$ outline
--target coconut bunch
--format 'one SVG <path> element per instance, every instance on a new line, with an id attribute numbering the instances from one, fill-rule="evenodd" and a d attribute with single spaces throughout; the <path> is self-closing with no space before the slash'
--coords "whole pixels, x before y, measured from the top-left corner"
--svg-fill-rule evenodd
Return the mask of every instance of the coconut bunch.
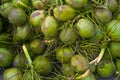
<path id="1" fill-rule="evenodd" d="M 120 72 L 120 14 L 120 0 L 1 0 L 0 3 L 0 71 L 3 76 L 3 80 L 98 80 L 99 77 L 108 78 L 114 75 L 116 80 L 119 78 Z"/>

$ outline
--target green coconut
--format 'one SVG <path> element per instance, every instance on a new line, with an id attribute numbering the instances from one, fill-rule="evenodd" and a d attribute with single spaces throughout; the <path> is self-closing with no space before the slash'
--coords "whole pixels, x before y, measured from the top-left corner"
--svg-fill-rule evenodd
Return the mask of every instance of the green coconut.
<path id="1" fill-rule="evenodd" d="M 3 17 L 8 18 L 9 13 L 10 13 L 13 8 L 12 3 L 8 2 L 6 3 L 2 3 L 4 4 L 0 5 L 0 13 Z"/>
<path id="2" fill-rule="evenodd" d="M 87 19 L 79 19 L 79 21 L 77 23 L 76 28 L 78 32 L 79 35 L 84 38 L 92 38 L 95 34 L 96 31 L 95 28 L 94 24 L 89 20 Z"/>
<path id="3" fill-rule="evenodd" d="M 120 21 L 118 20 L 114 20 L 110 21 L 107 25 L 107 33 L 111 40 L 112 41 L 120 41 Z"/>
<path id="4" fill-rule="evenodd" d="M 17 26 L 23 25 L 25 22 L 27 17 L 25 11 L 23 9 L 19 8 L 13 8 L 10 12 L 8 16 L 9 22 Z"/>
<path id="5" fill-rule="evenodd" d="M 115 57 L 120 57 L 120 43 L 118 42 L 111 42 L 109 45 L 109 49 L 111 53 L 112 56 Z"/>
<path id="6" fill-rule="evenodd" d="M 70 27 L 63 29 L 62 30 L 60 33 L 59 37 L 62 42 L 66 44 L 71 44 L 75 43 L 75 42 L 77 38 L 76 32 L 72 29 L 74 28 L 68 28 Z"/>
<path id="7" fill-rule="evenodd" d="M 102 23 L 108 23 L 112 18 L 112 13 L 109 9 L 103 8 L 99 8 L 101 9 L 97 9 L 94 11 L 94 15 L 96 19 L 96 20 Z"/>
<path id="8" fill-rule="evenodd" d="M 6 80 L 22 80 L 22 75 L 20 71 L 21 70 L 19 70 L 16 68 L 9 68 L 5 70 L 3 74 L 3 79 Z"/>
<path id="9" fill-rule="evenodd" d="M 21 68 L 21 69 L 25 69 L 29 66 L 28 63 L 27 59 L 26 58 L 23 54 L 18 53 L 13 60 L 13 63 L 14 67 Z"/>
<path id="10" fill-rule="evenodd" d="M 86 6 L 88 2 L 88 0 L 65 0 L 66 3 L 71 6 L 75 8 L 79 8 L 78 9 Z"/>
<path id="11" fill-rule="evenodd" d="M 9 67 L 11 65 L 12 61 L 12 55 L 11 51 L 6 48 L 0 48 L 0 66 L 3 67 Z"/>
<path id="12" fill-rule="evenodd" d="M 76 13 L 75 9 L 71 7 L 68 5 L 62 5 L 55 7 L 53 10 L 53 11 L 55 18 L 56 18 L 61 21 L 66 21 L 71 19 L 74 18 L 74 17 Z"/>
<path id="13" fill-rule="evenodd" d="M 41 32 L 41 26 L 45 18 L 45 11 L 43 10 L 36 10 L 32 12 L 30 16 L 30 21 L 33 26 L 35 29 L 35 31 L 40 32 Z"/>
<path id="14" fill-rule="evenodd" d="M 74 54 L 73 49 L 70 47 L 64 47 L 62 48 L 63 47 L 59 48 L 56 50 L 56 59 L 62 63 L 69 63 Z"/>
<path id="15" fill-rule="evenodd" d="M 47 16 L 42 24 L 41 29 L 42 33 L 47 37 L 55 37 L 57 35 L 58 25 L 57 21 L 56 20 L 53 16 Z"/>
<path id="16" fill-rule="evenodd" d="M 97 70 L 96 70 L 99 76 L 106 78 L 111 77 L 114 73 L 115 71 L 114 67 L 114 63 L 112 61 L 108 60 L 102 60 L 97 66 Z"/>
<path id="17" fill-rule="evenodd" d="M 52 65 L 50 61 L 48 61 L 50 60 L 45 57 L 41 56 L 38 56 L 34 59 L 33 64 L 35 71 L 42 75 L 45 75 L 51 72 L 52 70 Z"/>
<path id="18" fill-rule="evenodd" d="M 17 28 L 14 32 L 13 36 L 13 40 L 15 43 L 19 43 L 26 42 L 30 37 L 32 33 L 31 34 L 31 29 L 29 24 L 25 24 L 25 25 L 17 27 Z"/>
<path id="19" fill-rule="evenodd" d="M 35 54 L 40 54 L 44 51 L 45 47 L 45 43 L 41 40 L 39 39 L 35 39 L 33 40 L 29 43 L 29 44 L 31 51 Z"/>
<path id="20" fill-rule="evenodd" d="M 75 72 L 82 73 L 84 73 L 89 67 L 89 62 L 87 58 L 80 54 L 77 54 L 73 56 L 71 60 L 71 66 Z"/>

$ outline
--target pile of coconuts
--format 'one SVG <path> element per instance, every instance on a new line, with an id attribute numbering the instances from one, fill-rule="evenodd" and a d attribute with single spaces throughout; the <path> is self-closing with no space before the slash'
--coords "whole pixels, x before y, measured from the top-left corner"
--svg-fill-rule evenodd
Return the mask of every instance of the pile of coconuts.
<path id="1" fill-rule="evenodd" d="M 2 75 L 3 80 L 98 80 L 99 77 L 106 79 L 112 76 L 116 76 L 114 80 L 118 80 L 120 76 L 120 0 L 1 0 L 0 3 L 0 72 Z"/>

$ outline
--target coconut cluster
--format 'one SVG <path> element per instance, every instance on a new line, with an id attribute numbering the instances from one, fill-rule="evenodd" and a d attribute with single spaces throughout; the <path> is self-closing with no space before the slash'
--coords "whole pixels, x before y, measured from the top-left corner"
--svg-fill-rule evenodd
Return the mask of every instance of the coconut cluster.
<path id="1" fill-rule="evenodd" d="M 1 74 L 3 74 L 3 80 L 98 80 L 98 77 L 108 78 L 114 75 L 119 79 L 120 71 L 120 0 L 1 0 L 0 3 L 0 62 Z"/>

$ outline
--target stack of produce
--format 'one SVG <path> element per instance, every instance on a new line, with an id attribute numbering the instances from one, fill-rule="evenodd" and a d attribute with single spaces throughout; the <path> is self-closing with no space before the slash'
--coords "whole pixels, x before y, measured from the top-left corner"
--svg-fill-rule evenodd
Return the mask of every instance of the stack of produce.
<path id="1" fill-rule="evenodd" d="M 0 3 L 0 71 L 3 76 L 3 80 L 98 80 L 98 77 L 108 78 L 114 75 L 116 80 L 119 78 L 120 72 L 120 0 L 1 0 Z"/>

